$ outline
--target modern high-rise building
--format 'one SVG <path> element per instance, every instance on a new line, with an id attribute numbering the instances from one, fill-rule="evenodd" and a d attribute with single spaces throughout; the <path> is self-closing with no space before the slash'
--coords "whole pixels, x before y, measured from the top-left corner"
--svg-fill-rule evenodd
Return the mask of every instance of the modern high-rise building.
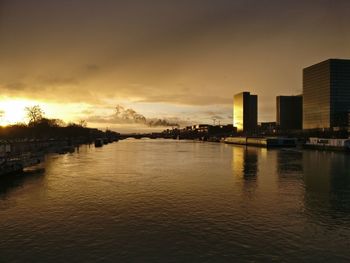
<path id="1" fill-rule="evenodd" d="M 303 69 L 303 129 L 326 129 L 343 128 L 348 127 L 349 123 L 350 105 L 350 60 L 340 59 L 330 59 Z"/>
<path id="2" fill-rule="evenodd" d="M 302 104 L 303 98 L 300 94 L 299 96 L 276 96 L 276 122 L 279 129 L 283 131 L 292 130 L 302 130 L 302 121 L 303 115 L 302 110 L 303 106 Z"/>
<path id="3" fill-rule="evenodd" d="M 257 123 L 258 117 L 257 108 L 258 104 L 257 99 L 257 95 L 250 95 L 250 92 L 242 92 L 234 96 L 233 111 L 233 126 L 237 127 L 237 131 L 248 133 L 252 133 L 256 131 L 257 127 Z"/>

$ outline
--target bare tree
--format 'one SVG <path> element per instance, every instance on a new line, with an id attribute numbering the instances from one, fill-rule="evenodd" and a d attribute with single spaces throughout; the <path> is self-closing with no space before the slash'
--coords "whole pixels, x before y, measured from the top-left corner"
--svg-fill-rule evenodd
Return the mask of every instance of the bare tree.
<path id="1" fill-rule="evenodd" d="M 53 121 L 55 126 L 58 127 L 65 127 L 66 125 L 64 121 L 60 119 L 52 119 L 52 121 Z"/>
<path id="2" fill-rule="evenodd" d="M 85 120 L 80 120 L 79 123 L 80 126 L 86 128 L 87 126 L 87 121 Z"/>
<path id="3" fill-rule="evenodd" d="M 38 105 L 37 105 L 30 107 L 26 107 L 25 109 L 28 120 L 29 118 L 29 123 L 36 123 L 42 119 L 44 114 L 44 113 L 40 106 Z"/>

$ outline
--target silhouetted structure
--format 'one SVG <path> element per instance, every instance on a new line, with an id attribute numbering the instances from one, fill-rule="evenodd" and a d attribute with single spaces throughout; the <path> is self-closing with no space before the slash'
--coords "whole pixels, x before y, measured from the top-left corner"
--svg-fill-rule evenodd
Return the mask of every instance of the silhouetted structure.
<path id="1" fill-rule="evenodd" d="M 261 122 L 259 125 L 258 132 L 259 130 L 259 134 L 264 135 L 274 135 L 276 133 L 276 129 L 277 127 L 276 122 Z"/>
<path id="2" fill-rule="evenodd" d="M 303 99 L 301 95 L 297 96 L 276 96 L 276 120 L 279 130 L 283 131 L 298 130 L 302 130 L 303 107 L 302 103 Z"/>
<path id="3" fill-rule="evenodd" d="M 233 115 L 233 125 L 237 128 L 237 132 L 252 133 L 256 132 L 257 126 L 257 115 L 258 117 L 257 108 L 257 95 L 250 95 L 250 92 L 242 92 L 234 96 Z"/>
<path id="4" fill-rule="evenodd" d="M 225 138 L 232 135 L 236 133 L 236 129 L 232 124 L 226 125 L 217 125 L 200 124 L 196 125 L 188 126 L 182 129 L 177 128 L 164 130 L 163 132 L 158 134 L 154 133 L 155 138 L 163 138 L 184 139 L 194 139 L 214 141 L 220 141 L 221 138 Z"/>
<path id="5" fill-rule="evenodd" d="M 350 60 L 338 59 L 330 59 L 303 69 L 303 129 L 339 130 L 349 127 L 350 97 Z"/>

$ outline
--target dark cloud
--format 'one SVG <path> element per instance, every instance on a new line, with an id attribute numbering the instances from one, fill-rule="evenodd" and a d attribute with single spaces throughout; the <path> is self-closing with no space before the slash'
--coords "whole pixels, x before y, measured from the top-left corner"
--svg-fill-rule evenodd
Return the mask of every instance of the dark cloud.
<path id="1" fill-rule="evenodd" d="M 99 66 L 95 64 L 88 64 L 87 66 L 86 64 L 86 69 L 89 71 L 96 71 L 100 69 L 100 66 Z"/>
<path id="2" fill-rule="evenodd" d="M 350 37 L 348 33 L 350 2 L 343 0 L 332 1 L 328 0 L 283 1 L 277 0 L 264 1 L 254 0 L 191 0 L 184 1 L 172 0 L 68 0 L 55 1 L 41 0 L 0 0 L 0 88 L 4 96 L 18 96 L 60 102 L 84 102 L 97 106 L 109 101 L 111 105 L 125 101 L 153 104 L 159 103 L 214 107 L 218 105 L 231 106 L 233 94 L 246 90 L 259 94 L 259 113 L 263 120 L 275 120 L 275 107 L 266 106 L 275 104 L 275 95 L 300 94 L 302 68 L 330 57 L 350 58 Z M 209 119 L 213 116 L 226 116 L 230 112 L 199 115 Z"/>
<path id="3" fill-rule="evenodd" d="M 147 102 L 149 103 L 160 102 L 193 105 L 204 105 L 223 104 L 227 104 L 231 103 L 231 98 L 222 96 L 214 95 L 204 95 L 200 94 L 200 89 L 197 95 L 191 92 L 187 92 L 179 93 L 176 89 L 173 91 L 170 89 L 159 93 L 159 95 L 154 94 L 150 94 L 143 99 L 136 100 L 139 102 Z M 171 94 L 165 94 L 169 92 Z"/>

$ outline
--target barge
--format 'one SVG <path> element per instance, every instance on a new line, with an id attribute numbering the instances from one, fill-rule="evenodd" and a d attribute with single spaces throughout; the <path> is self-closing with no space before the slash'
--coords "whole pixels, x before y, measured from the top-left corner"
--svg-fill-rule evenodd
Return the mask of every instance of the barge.
<path id="1" fill-rule="evenodd" d="M 304 148 L 309 149 L 331 150 L 338 151 L 349 151 L 350 153 L 350 138 L 346 139 L 342 139 L 322 138 L 312 137 L 304 144 Z"/>
<path id="2" fill-rule="evenodd" d="M 253 137 L 229 137 L 224 140 L 224 143 L 228 144 L 232 144 L 250 146 L 254 146 L 270 148 L 277 147 L 296 147 L 298 141 L 294 138 L 271 137 L 265 137 L 261 138 Z"/>

